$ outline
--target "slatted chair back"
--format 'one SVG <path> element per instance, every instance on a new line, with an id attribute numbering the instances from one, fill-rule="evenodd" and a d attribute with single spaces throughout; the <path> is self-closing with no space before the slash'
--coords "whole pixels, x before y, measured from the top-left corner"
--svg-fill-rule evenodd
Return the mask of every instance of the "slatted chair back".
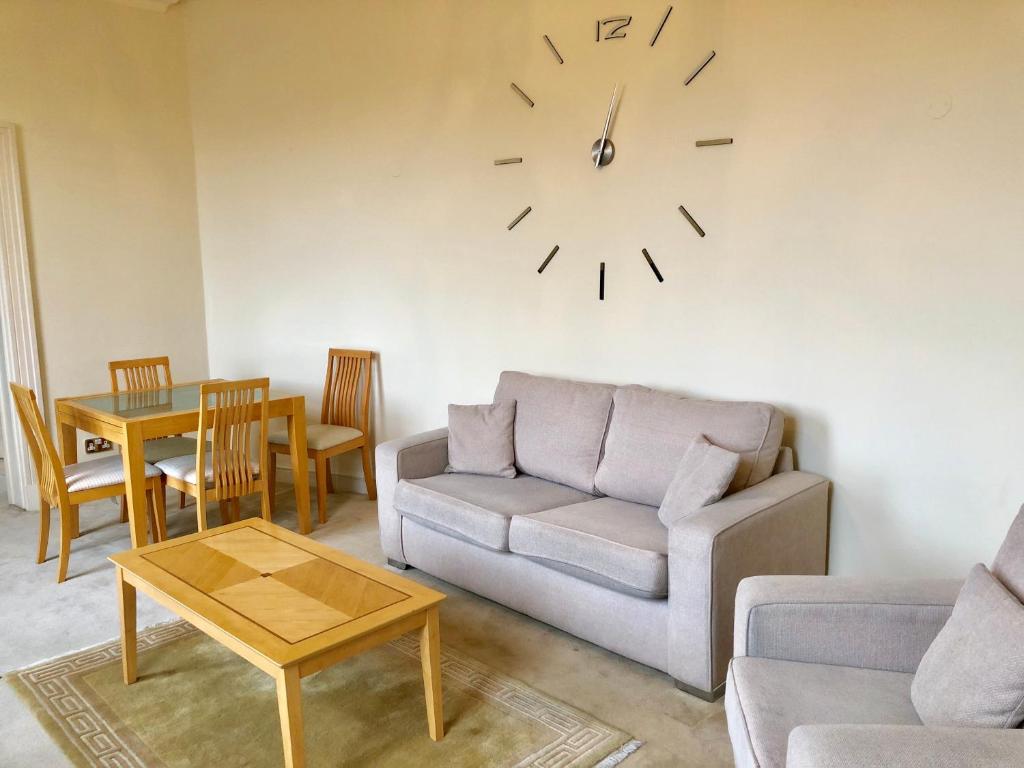
<path id="1" fill-rule="evenodd" d="M 332 347 L 328 354 L 328 362 L 322 404 L 321 423 L 354 428 L 360 430 L 364 435 L 368 434 L 371 381 L 372 352 L 363 350 L 336 349 Z"/>
<path id="2" fill-rule="evenodd" d="M 210 450 L 215 498 L 220 499 L 238 498 L 259 491 L 268 466 L 269 378 L 254 379 L 203 384 L 200 389 L 200 402 L 207 406 L 200 409 L 199 436 L 209 433 L 211 446 Z M 205 445 L 199 440 L 197 454 L 197 486 L 205 499 L 204 485 L 200 479 L 205 477 L 206 465 Z M 252 448 L 254 437 L 257 442 L 257 460 L 253 463 Z"/>
<path id="3" fill-rule="evenodd" d="M 14 398 L 15 405 L 35 466 L 41 497 L 54 506 L 59 506 L 62 495 L 67 496 L 67 487 L 62 465 L 49 432 L 46 428 L 34 392 L 11 381 L 9 386 Z"/>
<path id="4" fill-rule="evenodd" d="M 162 356 L 126 360 L 112 361 L 108 363 L 112 392 L 149 390 L 173 385 L 170 368 L 169 357 Z"/>

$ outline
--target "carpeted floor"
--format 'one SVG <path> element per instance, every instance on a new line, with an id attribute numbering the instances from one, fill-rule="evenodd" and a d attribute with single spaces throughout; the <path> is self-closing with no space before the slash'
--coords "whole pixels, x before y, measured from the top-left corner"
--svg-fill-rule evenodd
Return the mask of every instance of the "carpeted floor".
<path id="1" fill-rule="evenodd" d="M 632 662 L 417 571 L 411 569 L 404 574 L 449 594 L 441 610 L 441 643 L 630 734 L 646 744 L 624 764 L 630 768 L 645 766 L 732 766 L 722 702 L 709 704 L 677 691 L 668 676 Z M 109 501 L 90 503 L 82 512 L 82 537 L 73 542 L 68 582 L 56 585 L 56 530 L 51 541 L 51 559 L 41 566 L 34 563 L 38 516 L 9 506 L 0 498 L 0 627 L 0 672 L 20 668 L 115 638 L 119 629 L 112 568 L 105 557 L 127 547 L 127 527 L 118 523 L 118 508 Z M 0 680 L 0 765 L 62 767 L 71 765 L 6 682 Z M 377 539 L 375 504 L 358 495 L 330 495 L 329 523 L 315 529 L 313 538 L 380 565 L 384 560 Z M 170 535 L 195 531 L 194 506 L 178 512 L 176 495 L 167 503 Z M 140 628 L 174 618 L 142 595 L 138 598 Z M 290 488 L 281 485 L 276 523 L 295 529 Z"/>

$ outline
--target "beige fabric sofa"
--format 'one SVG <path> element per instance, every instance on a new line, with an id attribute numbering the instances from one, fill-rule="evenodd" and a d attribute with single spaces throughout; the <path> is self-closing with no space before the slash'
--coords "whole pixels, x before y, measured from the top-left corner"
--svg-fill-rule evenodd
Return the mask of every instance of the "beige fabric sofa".
<path id="1" fill-rule="evenodd" d="M 822 476 L 792 470 L 791 452 L 781 448 L 783 417 L 772 405 L 690 399 L 641 387 L 583 383 L 506 371 L 501 375 L 494 399 L 517 401 L 514 433 L 517 477 L 513 479 L 447 473 L 447 429 L 439 429 L 377 446 L 380 536 L 385 554 L 396 567 L 411 565 L 672 676 L 683 689 L 710 700 L 721 693 L 731 652 L 735 589 L 742 578 L 757 574 L 824 574 L 826 567 L 828 483 Z M 728 495 L 668 529 L 657 518 L 657 509 L 686 447 L 698 434 L 743 456 Z"/>

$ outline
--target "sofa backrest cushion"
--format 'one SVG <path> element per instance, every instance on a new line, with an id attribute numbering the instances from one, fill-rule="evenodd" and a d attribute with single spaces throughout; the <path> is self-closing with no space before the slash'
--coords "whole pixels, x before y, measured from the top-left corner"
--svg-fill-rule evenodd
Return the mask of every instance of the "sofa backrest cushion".
<path id="1" fill-rule="evenodd" d="M 501 373 L 494 400 L 516 400 L 514 434 L 516 467 L 521 472 L 575 488 L 588 493 L 594 493 L 595 479 L 615 387 L 611 385 L 585 383 L 508 371 Z"/>
<path id="2" fill-rule="evenodd" d="M 1016 598 L 1024 603 L 1024 506 L 1022 506 L 1011 525 L 1007 534 L 993 562 L 992 572 Z"/>
<path id="3" fill-rule="evenodd" d="M 731 493 L 757 484 L 772 474 L 781 443 L 783 428 L 783 417 L 772 405 L 749 402 L 728 402 L 691 399 L 638 386 L 616 388 L 612 416 L 605 444 L 604 454 L 596 475 L 596 488 L 602 494 L 642 504 L 660 506 L 685 452 L 693 440 L 703 435 L 713 444 L 740 454 L 740 464 L 727 492 Z"/>

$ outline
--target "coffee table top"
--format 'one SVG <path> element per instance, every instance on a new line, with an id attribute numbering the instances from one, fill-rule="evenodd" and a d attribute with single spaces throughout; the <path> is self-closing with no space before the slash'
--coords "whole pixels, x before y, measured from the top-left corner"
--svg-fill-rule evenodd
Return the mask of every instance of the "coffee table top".
<path id="1" fill-rule="evenodd" d="M 135 577 L 130 580 L 143 592 L 154 589 L 180 603 L 183 619 L 192 612 L 276 665 L 284 666 L 306 659 L 440 603 L 444 594 L 263 520 L 254 518 L 111 556 L 110 560 Z"/>

